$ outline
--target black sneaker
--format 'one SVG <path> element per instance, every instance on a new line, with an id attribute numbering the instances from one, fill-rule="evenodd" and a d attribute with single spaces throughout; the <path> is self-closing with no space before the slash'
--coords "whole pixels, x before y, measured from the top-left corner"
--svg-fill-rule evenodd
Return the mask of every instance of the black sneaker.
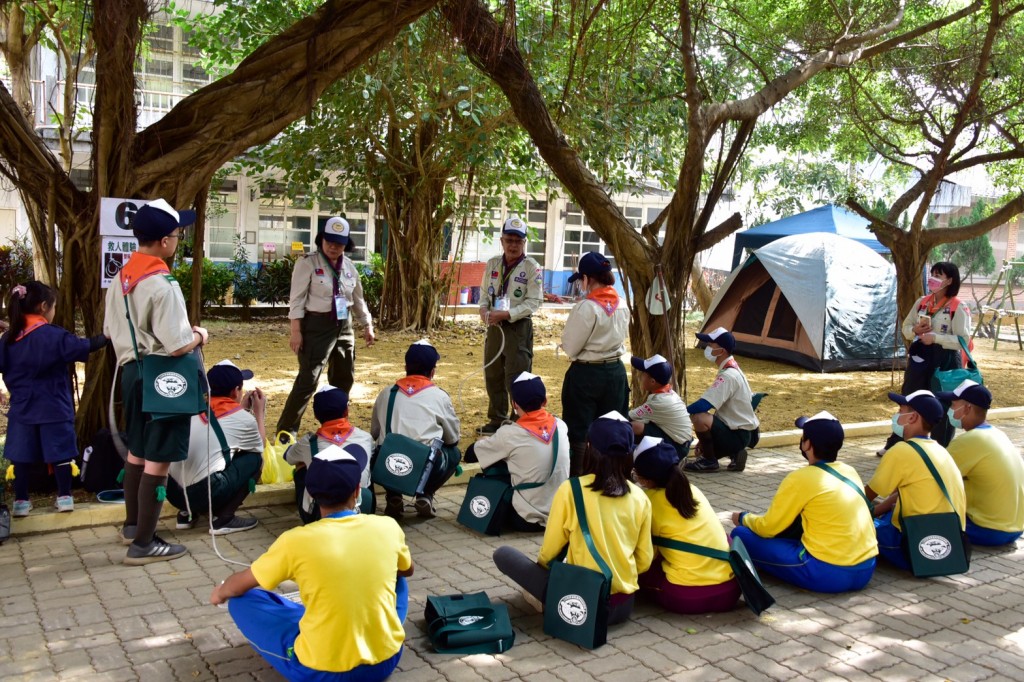
<path id="1" fill-rule="evenodd" d="M 707 472 L 714 472 L 720 469 L 718 461 L 701 457 L 684 463 L 684 471 Z"/>
<path id="2" fill-rule="evenodd" d="M 741 472 L 745 469 L 745 465 L 747 461 L 748 453 L 747 449 L 742 449 L 733 457 L 727 467 L 728 471 Z"/>
<path id="3" fill-rule="evenodd" d="M 435 512 L 432 497 L 428 496 L 417 496 L 414 502 L 414 506 L 418 516 L 422 518 L 435 518 Z"/>
<path id="4" fill-rule="evenodd" d="M 187 554 L 187 549 L 182 545 L 168 543 L 154 534 L 152 541 L 147 546 L 143 547 L 133 543 L 128 548 L 127 553 L 123 561 L 124 565 L 137 566 L 174 559 Z"/>
<path id="5" fill-rule="evenodd" d="M 258 525 L 258 519 L 249 517 L 242 517 L 232 516 L 228 521 L 222 522 L 215 520 L 212 529 L 209 531 L 211 535 L 223 535 L 250 530 Z"/>
<path id="6" fill-rule="evenodd" d="M 385 494 L 386 502 L 384 514 L 397 520 L 402 518 L 404 514 L 405 503 L 402 495 L 398 493 L 386 492 Z"/>
<path id="7" fill-rule="evenodd" d="M 196 518 L 189 515 L 188 511 L 179 511 L 176 516 L 176 530 L 189 530 L 194 528 L 196 523 Z"/>

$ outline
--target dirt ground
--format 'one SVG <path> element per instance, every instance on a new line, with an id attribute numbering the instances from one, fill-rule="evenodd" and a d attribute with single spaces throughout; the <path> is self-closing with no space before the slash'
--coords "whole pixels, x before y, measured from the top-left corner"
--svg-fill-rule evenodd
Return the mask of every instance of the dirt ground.
<path id="1" fill-rule="evenodd" d="M 779 363 L 740 357 L 740 361 L 753 390 L 769 393 L 759 408 L 763 432 L 792 428 L 795 417 L 827 409 L 845 423 L 888 419 L 895 407 L 887 398 L 887 391 L 898 390 L 902 374 L 887 371 L 821 374 Z M 268 394 L 268 422 L 272 429 L 294 378 L 297 364 L 287 345 L 287 322 L 283 319 L 244 324 L 234 321 L 209 321 L 211 339 L 205 355 L 208 365 L 226 358 L 257 373 L 255 382 Z M 476 427 L 486 422 L 486 397 L 480 368 L 483 363 L 483 327 L 467 314 L 429 335 L 442 356 L 434 381 L 451 394 L 462 423 L 467 443 Z M 422 337 L 416 334 L 384 331 L 370 349 L 357 338 L 356 384 L 352 392 L 352 421 L 367 429 L 375 396 L 403 374 L 403 355 L 409 344 Z M 1002 341 L 994 351 L 991 340 L 977 339 L 975 354 L 997 406 L 1022 405 L 1021 380 L 1024 376 L 1024 355 L 1015 342 Z M 535 322 L 534 373 L 542 376 L 548 389 L 550 409 L 559 413 L 562 378 L 569 364 L 564 354 L 556 351 L 567 311 L 545 311 Z M 687 338 L 686 401 L 696 400 L 712 380 L 716 370 L 693 345 L 692 332 Z M 302 426 L 313 428 L 312 411 L 308 409 Z"/>

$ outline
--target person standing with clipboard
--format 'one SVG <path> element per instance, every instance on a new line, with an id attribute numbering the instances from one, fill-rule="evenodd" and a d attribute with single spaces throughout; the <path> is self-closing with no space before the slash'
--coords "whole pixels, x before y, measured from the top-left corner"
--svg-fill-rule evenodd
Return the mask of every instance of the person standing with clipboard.
<path id="1" fill-rule="evenodd" d="M 354 381 L 355 341 L 352 318 L 364 326 L 363 335 L 368 347 L 376 341 L 371 316 L 366 304 L 358 271 L 345 253 L 354 250 L 349 224 L 343 217 L 330 217 L 315 239 L 317 250 L 298 259 L 293 270 L 289 303 L 290 332 L 289 347 L 298 356 L 299 370 L 277 425 L 277 432 L 286 431 L 296 435 L 310 398 L 316 389 L 325 364 L 328 370 L 328 383 L 350 394 Z"/>

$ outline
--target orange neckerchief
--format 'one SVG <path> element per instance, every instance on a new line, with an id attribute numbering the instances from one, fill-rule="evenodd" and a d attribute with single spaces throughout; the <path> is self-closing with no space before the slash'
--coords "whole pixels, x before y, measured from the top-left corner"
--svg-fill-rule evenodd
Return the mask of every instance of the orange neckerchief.
<path id="1" fill-rule="evenodd" d="M 156 256 L 135 252 L 121 269 L 119 275 L 123 294 L 129 294 L 138 283 L 147 278 L 156 275 L 169 275 L 170 271 L 164 261 Z"/>
<path id="2" fill-rule="evenodd" d="M 421 391 L 430 387 L 434 386 L 433 382 L 427 377 L 416 375 L 410 375 L 398 380 L 396 383 L 402 393 L 408 396 L 412 396 Z"/>
<path id="3" fill-rule="evenodd" d="M 347 418 L 340 418 L 324 422 L 316 433 L 318 437 L 328 440 L 339 445 L 343 444 L 352 433 L 354 429 Z"/>
<path id="4" fill-rule="evenodd" d="M 524 429 L 533 436 L 545 443 L 550 443 L 553 434 L 555 429 L 555 416 L 542 408 L 522 415 L 519 418 L 515 423 Z"/>
<path id="5" fill-rule="evenodd" d="M 14 340 L 19 341 L 40 327 L 48 323 L 44 316 L 33 314 L 24 314 L 25 327 Z"/>
<path id="6" fill-rule="evenodd" d="M 587 294 L 586 298 L 597 304 L 608 316 L 612 316 L 619 305 L 620 300 L 618 295 L 613 286 L 603 286 L 595 289 Z"/>
<path id="7" fill-rule="evenodd" d="M 210 397 L 210 407 L 215 417 L 219 420 L 227 416 L 243 409 L 241 405 L 236 401 L 229 397 L 224 396 Z M 205 424 L 208 420 L 206 414 L 200 414 L 201 419 Z"/>
<path id="8" fill-rule="evenodd" d="M 728 360 L 722 365 L 719 371 L 720 372 L 724 371 L 729 368 L 734 368 L 740 371 L 740 367 L 733 357 L 730 356 Z"/>
<path id="9" fill-rule="evenodd" d="M 919 310 L 926 309 L 929 315 L 934 315 L 941 310 L 950 308 L 954 297 L 945 297 L 940 301 L 936 301 L 934 294 L 929 294 L 923 298 L 919 307 Z"/>
<path id="10" fill-rule="evenodd" d="M 652 394 L 658 394 L 671 393 L 673 390 L 671 384 L 666 384 L 660 388 L 649 392 Z"/>

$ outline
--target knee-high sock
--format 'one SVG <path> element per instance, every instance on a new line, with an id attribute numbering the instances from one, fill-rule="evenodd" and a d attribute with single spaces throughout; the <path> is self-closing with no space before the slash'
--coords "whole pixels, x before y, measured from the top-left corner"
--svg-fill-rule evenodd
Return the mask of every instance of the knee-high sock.
<path id="1" fill-rule="evenodd" d="M 144 547 L 151 543 L 156 529 L 163 503 L 157 496 L 158 488 L 166 486 L 167 476 L 159 476 L 143 473 L 139 484 L 137 529 L 134 544 Z"/>
<path id="2" fill-rule="evenodd" d="M 52 465 L 57 485 L 58 496 L 67 496 L 71 495 L 72 480 L 71 465 L 71 460 Z"/>
<path id="3" fill-rule="evenodd" d="M 15 476 L 14 480 L 15 500 L 29 500 L 29 480 L 31 468 L 29 464 L 21 464 L 15 463 L 14 468 Z"/>
<path id="4" fill-rule="evenodd" d="M 144 466 L 140 464 L 134 464 L 126 462 L 124 466 L 124 475 L 123 484 L 125 504 L 125 526 L 135 526 L 138 522 L 138 517 L 139 507 L 138 503 L 140 482 L 144 471 Z"/>
<path id="5" fill-rule="evenodd" d="M 714 442 L 710 431 L 696 433 L 702 452 L 702 457 L 708 460 L 717 461 L 718 457 L 715 448 Z"/>

